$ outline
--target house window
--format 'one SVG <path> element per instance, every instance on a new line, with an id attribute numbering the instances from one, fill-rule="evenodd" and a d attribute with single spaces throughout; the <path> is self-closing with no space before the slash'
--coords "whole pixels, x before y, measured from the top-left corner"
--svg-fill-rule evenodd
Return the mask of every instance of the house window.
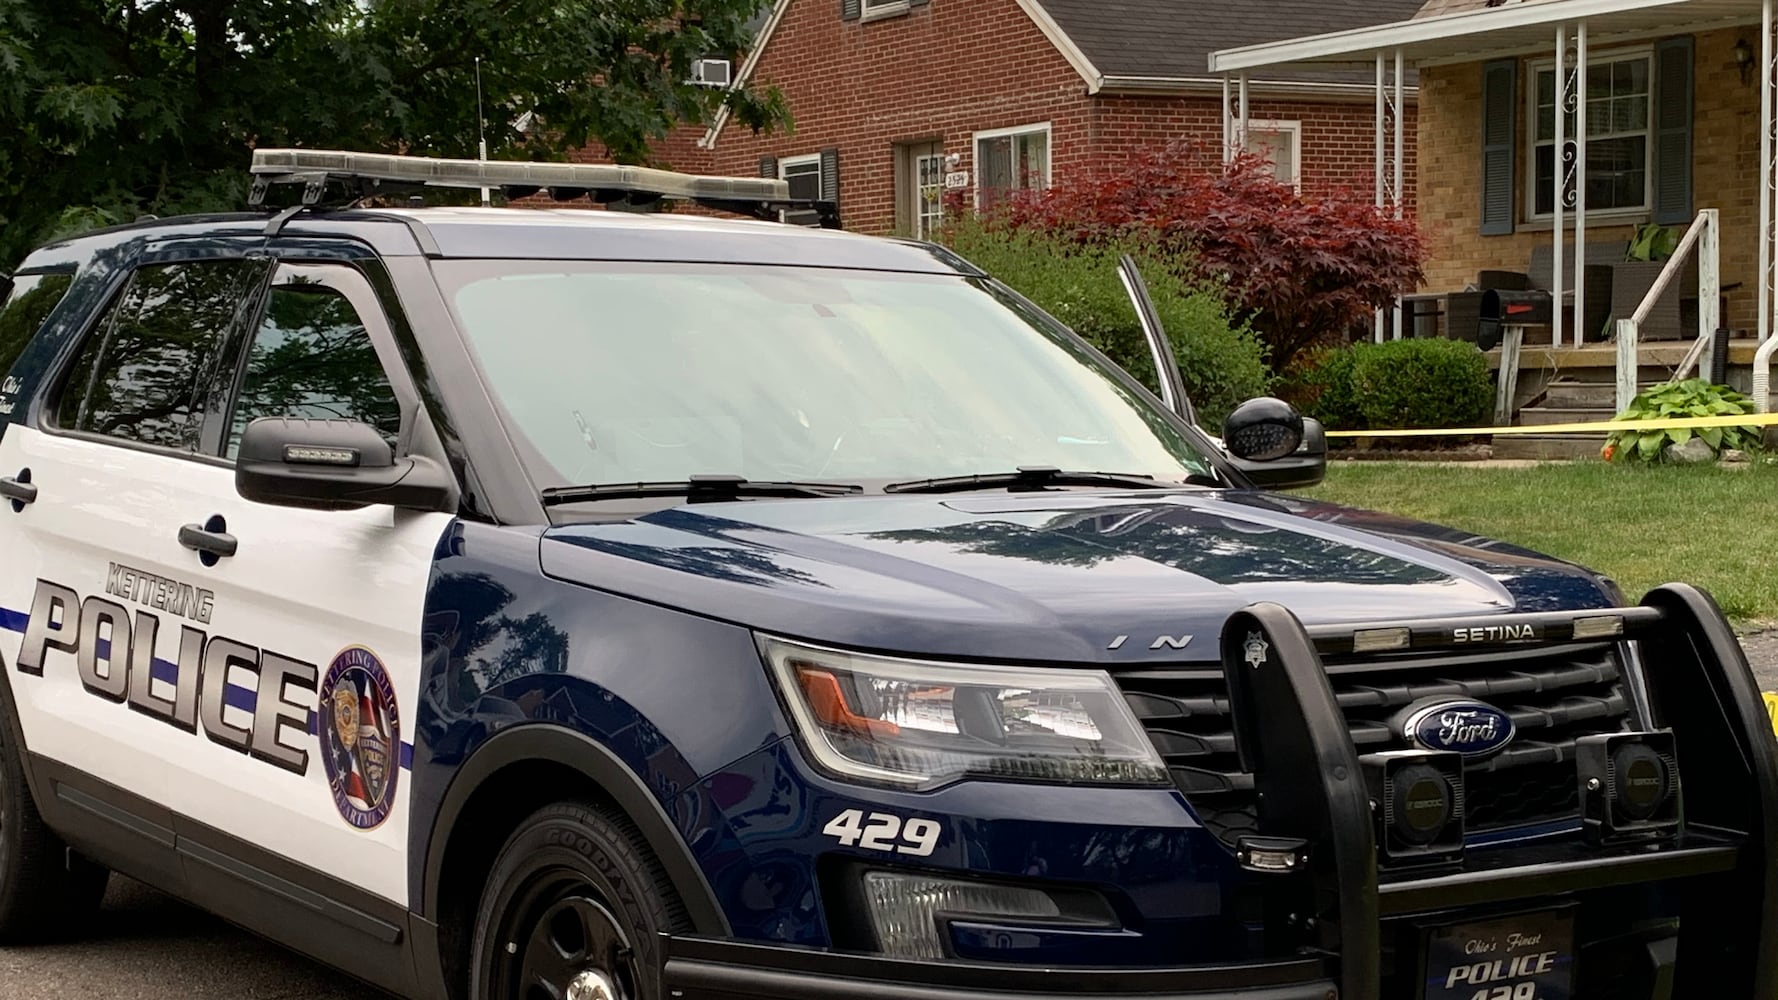
<path id="1" fill-rule="evenodd" d="M 1301 123 L 1296 121 L 1251 121 L 1248 126 L 1246 137 L 1246 150 L 1265 159 L 1269 165 L 1268 172 L 1281 183 L 1301 189 Z"/>
<path id="2" fill-rule="evenodd" d="M 1011 192 L 1021 190 L 1040 190 L 1048 187 L 1050 179 L 1050 125 L 1046 124 L 978 133 L 975 138 L 978 208 L 988 208 Z"/>
<path id="3" fill-rule="evenodd" d="M 862 0 L 861 10 L 863 19 L 869 20 L 873 18 L 888 17 L 908 12 L 911 5 L 910 0 Z"/>
<path id="4" fill-rule="evenodd" d="M 821 199 L 821 158 L 819 154 L 784 158 L 779 161 L 779 178 L 788 182 L 790 199 L 814 201 Z M 819 214 L 812 210 L 783 212 L 783 221 L 796 225 L 813 226 L 819 222 Z"/>
<path id="5" fill-rule="evenodd" d="M 1618 55 L 1592 63 L 1587 69 L 1587 147 L 1586 196 L 1588 212 L 1635 212 L 1648 210 L 1650 200 L 1652 143 L 1650 137 L 1652 53 L 1645 51 L 1629 55 Z M 1556 107 L 1556 79 L 1553 63 L 1535 66 L 1531 190 L 1527 195 L 1534 217 L 1552 216 L 1555 206 L 1555 181 L 1560 162 L 1555 143 Z M 1576 114 L 1568 112 L 1565 127 L 1572 157 L 1574 137 L 1579 134 Z"/>

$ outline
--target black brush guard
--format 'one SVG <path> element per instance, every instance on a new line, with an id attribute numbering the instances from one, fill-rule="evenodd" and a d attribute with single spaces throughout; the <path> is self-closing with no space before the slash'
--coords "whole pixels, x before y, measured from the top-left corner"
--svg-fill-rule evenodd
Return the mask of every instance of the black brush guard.
<path id="1" fill-rule="evenodd" d="M 1696 588 L 1674 583 L 1651 592 L 1637 608 L 1306 627 L 1283 605 L 1255 604 L 1231 617 L 1220 638 L 1238 750 L 1261 795 L 1259 837 L 1304 843 L 1304 870 L 1279 877 L 1268 897 L 1268 930 L 1288 939 L 1291 954 L 1268 962 L 1171 969 L 1053 969 L 915 962 L 697 938 L 663 939 L 662 994 L 681 1000 L 1013 1000 L 1079 996 L 1280 1000 L 1371 1000 L 1380 996 L 1384 919 L 1395 915 L 1493 905 L 1627 885 L 1683 881 L 1678 938 L 1651 940 L 1639 988 L 1647 1000 L 1702 997 L 1778 999 L 1778 741 L 1741 647 L 1713 599 Z M 1622 618 L 1621 638 L 1638 641 L 1655 723 L 1675 732 L 1685 807 L 1685 832 L 1678 844 L 1603 849 L 1565 841 L 1469 857 L 1462 869 L 1432 875 L 1379 872 L 1369 801 L 1357 755 L 1320 656 L 1351 653 L 1360 633 L 1406 629 L 1406 649 L 1456 648 L 1458 630 L 1482 626 L 1530 626 L 1538 643 L 1600 642 L 1597 632 L 1575 636 L 1576 623 Z"/>

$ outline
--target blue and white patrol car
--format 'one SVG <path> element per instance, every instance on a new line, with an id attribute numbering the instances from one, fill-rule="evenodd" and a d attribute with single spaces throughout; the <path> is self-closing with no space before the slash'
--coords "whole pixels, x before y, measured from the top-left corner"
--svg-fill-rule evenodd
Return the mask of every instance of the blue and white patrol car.
<path id="1" fill-rule="evenodd" d="M 1269 492 L 1317 481 L 1326 462 L 1320 429 L 1273 399 L 1243 405 L 1214 438 L 1199 429 L 1134 279 L 1162 376 L 1155 395 L 1031 304 L 942 249 L 763 220 L 833 207 L 790 204 L 783 182 L 603 168 L 264 150 L 255 161 L 259 201 L 300 188 L 289 209 L 140 223 L 43 247 L 10 279 L 0 329 L 0 942 L 79 933 L 117 870 L 399 995 L 427 1000 L 1013 1000 L 1104 995 L 1209 1000 L 1650 1000 L 1778 996 L 1778 749 L 1736 640 L 1708 596 L 1675 584 L 1631 602 L 1591 571 L 1478 537 Z M 630 210 L 677 198 L 759 217 L 365 206 L 432 185 L 583 196 Z"/>

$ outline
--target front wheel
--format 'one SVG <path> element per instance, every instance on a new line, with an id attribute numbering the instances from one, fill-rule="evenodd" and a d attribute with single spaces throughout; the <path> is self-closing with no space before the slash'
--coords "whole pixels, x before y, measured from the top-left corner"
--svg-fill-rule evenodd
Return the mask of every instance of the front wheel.
<path id="1" fill-rule="evenodd" d="M 685 912 L 636 830 L 628 822 L 588 803 L 559 803 L 540 810 L 521 824 L 498 856 L 484 890 L 474 936 L 471 991 L 472 1000 L 656 1000 L 659 996 L 659 935 L 683 929 Z"/>

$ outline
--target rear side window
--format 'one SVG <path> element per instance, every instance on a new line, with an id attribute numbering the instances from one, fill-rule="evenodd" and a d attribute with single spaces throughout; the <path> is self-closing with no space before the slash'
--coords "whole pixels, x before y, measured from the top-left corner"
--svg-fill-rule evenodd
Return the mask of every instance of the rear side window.
<path id="1" fill-rule="evenodd" d="M 62 429 L 90 433 L 162 448 L 196 452 L 204 404 L 216 375 L 215 368 L 226 335 L 255 288 L 255 279 L 267 266 L 263 261 L 194 261 L 145 267 L 136 272 L 129 286 L 95 328 L 81 351 L 64 386 L 57 410 L 57 422 Z"/>
<path id="2" fill-rule="evenodd" d="M 0 377 L 10 371 L 23 351 L 72 284 L 73 276 L 69 274 L 31 274 L 18 276 L 0 309 Z"/>

